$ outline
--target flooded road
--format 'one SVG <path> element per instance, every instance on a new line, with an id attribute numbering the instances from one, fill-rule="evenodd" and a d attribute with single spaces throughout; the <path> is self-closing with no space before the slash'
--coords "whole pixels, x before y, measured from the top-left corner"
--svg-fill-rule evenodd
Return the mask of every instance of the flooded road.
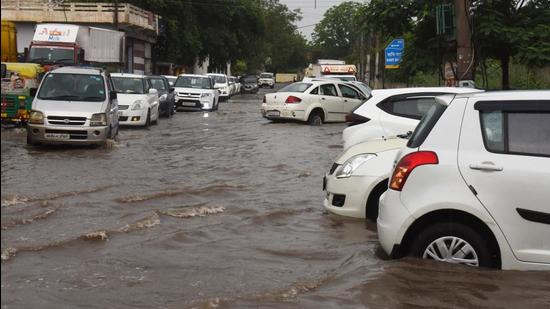
<path id="1" fill-rule="evenodd" d="M 271 123 L 259 114 L 261 94 L 237 96 L 213 113 L 179 113 L 171 120 L 163 119 L 149 130 L 121 129 L 118 142 L 108 148 L 26 147 L 24 130 L 16 129 L 2 130 L 1 153 L 1 192 L 2 308 L 396 308 L 435 307 L 444 308 L 550 308 L 550 274 L 541 272 L 493 271 L 411 259 L 387 260 L 378 244 L 375 224 L 326 214 L 322 210 L 322 176 L 341 150 L 341 134 L 345 124 L 333 124 L 316 127 L 295 123 Z"/>

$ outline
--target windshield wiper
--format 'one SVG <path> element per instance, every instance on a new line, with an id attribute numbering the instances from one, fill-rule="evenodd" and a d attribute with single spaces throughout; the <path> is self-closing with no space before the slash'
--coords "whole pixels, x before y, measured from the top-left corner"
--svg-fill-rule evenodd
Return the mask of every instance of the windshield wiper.
<path id="1" fill-rule="evenodd" d="M 53 63 L 58 63 L 64 61 L 71 61 L 74 59 L 70 58 L 65 58 L 63 59 L 57 59 L 53 60 Z"/>
<path id="2" fill-rule="evenodd" d="M 39 97 L 39 99 L 48 100 L 69 100 L 73 101 L 74 100 L 82 98 L 80 96 L 70 95 L 63 95 L 61 96 L 43 97 Z"/>

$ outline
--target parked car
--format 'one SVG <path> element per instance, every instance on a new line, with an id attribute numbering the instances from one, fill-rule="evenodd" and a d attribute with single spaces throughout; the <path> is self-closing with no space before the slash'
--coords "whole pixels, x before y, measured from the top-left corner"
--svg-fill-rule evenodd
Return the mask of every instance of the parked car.
<path id="1" fill-rule="evenodd" d="M 235 89 L 234 94 L 239 94 L 241 92 L 241 88 L 242 86 L 238 77 L 231 76 L 233 77 L 230 78 L 232 78 L 235 84 Z"/>
<path id="2" fill-rule="evenodd" d="M 312 125 L 319 125 L 325 122 L 341 122 L 345 121 L 345 115 L 351 110 L 365 101 L 367 97 L 362 92 L 353 86 L 337 80 L 324 80 L 320 81 L 313 81 L 309 83 L 300 82 L 291 84 L 274 93 L 264 95 L 261 111 L 263 117 L 273 120 L 287 119 L 307 122 Z"/>
<path id="3" fill-rule="evenodd" d="M 363 118 L 359 120 L 355 116 L 353 121 L 360 121 L 364 121 L 364 123 L 348 127 L 343 132 L 343 136 L 344 150 L 358 143 L 383 136 L 394 136 L 406 133 L 410 131 L 412 132 L 422 117 L 435 102 L 435 96 L 446 94 L 450 94 L 476 92 L 482 91 L 470 88 L 448 87 L 430 87 L 422 88 L 402 88 L 378 90 L 373 90 L 371 98 L 352 112 Z"/>
<path id="4" fill-rule="evenodd" d="M 170 86 L 168 79 L 162 76 L 147 76 L 147 78 L 151 84 L 152 88 L 156 89 L 158 91 L 159 101 L 159 110 L 160 116 L 171 118 L 175 111 L 175 102 L 174 87 Z"/>
<path id="5" fill-rule="evenodd" d="M 163 77 L 164 77 L 168 80 L 170 87 L 174 87 L 174 85 L 177 79 L 177 76 L 169 75 L 163 75 Z"/>
<path id="6" fill-rule="evenodd" d="M 360 218 L 368 218 L 375 221 L 378 215 L 378 205 L 380 196 L 387 190 L 392 164 L 398 151 L 406 144 L 407 140 L 402 137 L 394 137 L 386 139 L 380 138 L 357 144 L 351 147 L 338 156 L 330 170 L 323 179 L 323 190 L 327 192 L 323 205 L 326 210 L 339 215 Z"/>
<path id="7" fill-rule="evenodd" d="M 256 93 L 259 91 L 258 80 L 257 76 L 255 75 L 247 75 L 243 77 L 241 77 L 240 82 L 242 85 L 241 89 L 241 93 Z"/>
<path id="8" fill-rule="evenodd" d="M 175 84 L 176 105 L 178 109 L 195 109 L 212 111 L 218 109 L 220 97 L 218 89 L 215 88 L 215 82 L 214 78 L 208 75 L 203 75 L 182 74 L 178 78 Z"/>
<path id="9" fill-rule="evenodd" d="M 229 81 L 227 75 L 223 74 L 213 73 L 209 73 L 208 76 L 212 77 L 215 83 L 214 88 L 215 88 L 219 90 L 219 100 L 222 101 L 227 101 L 229 98 L 231 94 L 230 93 L 230 88 Z"/>
<path id="10" fill-rule="evenodd" d="M 258 82 L 259 83 L 259 87 L 268 87 L 273 89 L 275 84 L 275 80 L 274 75 L 273 73 L 265 72 L 260 74 Z"/>
<path id="11" fill-rule="evenodd" d="M 27 144 L 104 144 L 108 138 L 114 138 L 118 133 L 118 114 L 117 94 L 112 87 L 111 77 L 108 72 L 98 68 L 68 67 L 57 68 L 47 73 L 38 88 L 37 95 L 33 100 L 27 128 Z"/>
<path id="12" fill-rule="evenodd" d="M 113 85 L 118 94 L 119 108 L 119 124 L 129 126 L 139 126 L 148 127 L 152 124 L 158 124 L 159 118 L 159 101 L 158 92 L 151 84 L 145 75 L 120 73 L 113 73 L 112 76 Z"/>
<path id="13" fill-rule="evenodd" d="M 508 269 L 550 269 L 550 191 L 548 187 L 550 180 L 550 91 L 503 91 L 440 97 L 429 110 L 397 157 L 388 189 L 380 201 L 380 213 L 377 221 L 379 240 L 383 249 L 393 257 L 408 255 L 452 263 Z"/>
<path id="14" fill-rule="evenodd" d="M 237 83 L 236 78 L 232 76 L 228 76 L 229 83 L 230 89 L 230 97 L 231 97 L 237 93 Z"/>

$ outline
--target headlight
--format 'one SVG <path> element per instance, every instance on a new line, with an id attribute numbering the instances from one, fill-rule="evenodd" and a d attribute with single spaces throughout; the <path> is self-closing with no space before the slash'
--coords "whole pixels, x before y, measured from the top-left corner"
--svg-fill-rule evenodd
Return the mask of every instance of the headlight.
<path id="1" fill-rule="evenodd" d="M 211 97 L 211 94 L 209 93 L 202 93 L 201 96 L 201 98 L 206 98 Z"/>
<path id="2" fill-rule="evenodd" d="M 165 101 L 167 98 L 167 94 L 164 94 L 160 96 L 159 99 L 161 101 Z"/>
<path id="3" fill-rule="evenodd" d="M 134 102 L 132 107 L 131 110 L 139 110 L 143 108 L 142 105 L 143 107 L 143 102 L 140 100 L 138 100 Z"/>
<path id="4" fill-rule="evenodd" d="M 347 178 L 351 176 L 358 167 L 367 161 L 371 159 L 376 157 L 376 155 L 374 154 L 359 154 L 347 160 L 341 167 L 337 172 L 336 175 L 337 178 Z"/>
<path id="5" fill-rule="evenodd" d="M 93 114 L 90 121 L 90 126 L 107 126 L 106 115 L 105 113 L 95 113 L 97 114 Z"/>
<path id="6" fill-rule="evenodd" d="M 32 124 L 44 124 L 44 116 L 42 112 L 32 110 L 34 111 L 31 111 L 28 122 Z"/>

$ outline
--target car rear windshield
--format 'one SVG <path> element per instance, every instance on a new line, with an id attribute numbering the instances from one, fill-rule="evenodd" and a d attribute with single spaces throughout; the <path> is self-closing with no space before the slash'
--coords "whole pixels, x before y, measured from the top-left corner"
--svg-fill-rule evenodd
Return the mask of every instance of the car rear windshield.
<path id="1" fill-rule="evenodd" d="M 37 98 L 44 100 L 82 101 L 97 102 L 104 101 L 106 97 L 104 80 L 102 76 L 98 75 L 77 74 L 59 73 L 49 73 L 43 81 L 38 94 Z"/>
<path id="2" fill-rule="evenodd" d="M 297 82 L 299 83 L 294 83 L 287 86 L 278 91 L 279 92 L 297 92 L 302 93 L 312 86 L 312 84 L 311 83 L 307 83 Z"/>
<path id="3" fill-rule="evenodd" d="M 424 115 L 414 131 L 411 136 L 407 144 L 408 148 L 417 148 L 422 144 L 448 106 L 436 100 L 436 103 L 432 105 L 425 115 Z"/>
<path id="4" fill-rule="evenodd" d="M 211 89 L 211 85 L 210 78 L 205 77 L 185 76 L 179 76 L 175 84 L 175 87 L 189 88 L 204 89 Z"/>
<path id="5" fill-rule="evenodd" d="M 262 73 L 261 75 L 260 73 L 260 78 L 273 78 L 273 74 L 271 73 Z"/>
<path id="6" fill-rule="evenodd" d="M 145 94 L 143 80 L 142 78 L 120 77 L 112 77 L 113 84 L 116 91 L 120 93 L 135 94 Z"/>

